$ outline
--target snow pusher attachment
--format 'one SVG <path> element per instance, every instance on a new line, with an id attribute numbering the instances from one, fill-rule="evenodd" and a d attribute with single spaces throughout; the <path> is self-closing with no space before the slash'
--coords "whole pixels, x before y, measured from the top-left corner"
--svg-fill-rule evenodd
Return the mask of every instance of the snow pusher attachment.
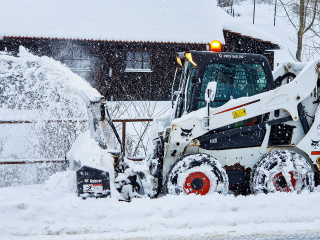
<path id="1" fill-rule="evenodd" d="M 100 198 L 105 197 L 109 197 L 111 196 L 110 185 L 110 177 L 108 172 L 86 166 L 82 166 L 81 168 L 76 171 L 77 179 L 77 188 L 78 196 L 83 198 L 92 197 Z"/>
<path id="2" fill-rule="evenodd" d="M 313 191 L 314 187 L 320 185 L 320 113 L 319 109 L 320 99 L 320 60 L 304 64 L 282 63 L 272 72 L 268 62 L 264 56 L 255 54 L 200 51 L 190 51 L 177 54 L 178 67 L 173 84 L 172 111 L 167 116 L 154 120 L 150 137 L 154 144 L 153 153 L 140 162 L 130 161 L 121 155 L 114 165 L 115 181 L 112 182 L 125 199 L 143 196 L 156 197 L 163 194 L 193 194 L 204 195 L 214 193 L 249 194 L 253 193 Z M 121 146 L 123 146 L 106 108 L 102 107 L 100 121 L 95 117 L 91 117 L 95 122 L 90 124 L 96 140 L 103 146 L 104 141 L 98 126 L 102 126 L 105 119 L 110 125 Z"/>

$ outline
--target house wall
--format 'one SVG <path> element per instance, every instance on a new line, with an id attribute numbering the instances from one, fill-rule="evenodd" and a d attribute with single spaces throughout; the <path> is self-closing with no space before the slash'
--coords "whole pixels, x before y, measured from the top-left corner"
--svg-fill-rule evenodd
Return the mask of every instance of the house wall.
<path id="1" fill-rule="evenodd" d="M 124 42 L 81 40 L 55 39 L 27 38 L 18 37 L 10 38 L 5 37 L 0 42 L 0 51 L 6 50 L 12 52 L 17 53 L 20 45 L 24 46 L 36 55 L 53 57 L 54 59 L 63 61 L 67 55 L 71 53 L 82 52 L 87 59 L 85 61 L 88 65 L 89 71 L 85 71 L 78 73 L 83 77 L 89 81 L 93 87 L 97 88 L 101 94 L 105 96 L 107 100 L 169 100 L 171 96 L 171 89 L 176 67 L 177 67 L 175 58 L 176 52 L 190 50 L 206 50 L 207 44 L 194 44 L 138 42 Z M 239 35 L 229 32 L 225 32 L 226 45 L 224 47 L 223 51 L 257 53 L 267 55 L 273 67 L 273 52 L 265 53 L 265 49 L 273 49 L 277 46 Z M 151 72 L 126 72 L 126 55 L 128 51 L 146 51 L 150 52 L 151 60 Z"/>

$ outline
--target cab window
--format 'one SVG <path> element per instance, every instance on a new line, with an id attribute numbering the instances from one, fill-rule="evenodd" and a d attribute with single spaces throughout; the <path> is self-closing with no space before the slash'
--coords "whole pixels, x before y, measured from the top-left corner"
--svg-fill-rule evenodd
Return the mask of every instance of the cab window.
<path id="1" fill-rule="evenodd" d="M 190 62 L 186 61 L 184 67 L 180 82 L 179 89 L 181 92 L 180 97 L 178 100 L 178 109 L 177 107 L 176 117 L 181 117 L 185 110 L 185 109 L 189 110 L 185 107 L 190 103 L 191 99 L 191 93 L 193 90 L 192 78 L 193 80 L 196 73 L 196 70 Z"/>
<path id="2" fill-rule="evenodd" d="M 198 105 L 198 109 L 206 106 L 205 98 L 204 96 L 208 83 L 213 81 L 217 82 L 217 89 L 215 98 L 214 102 L 210 102 L 210 106 L 215 108 L 221 106 L 231 99 L 236 99 L 241 97 L 252 96 L 261 93 L 265 90 L 267 82 L 265 72 L 260 64 L 229 64 L 227 63 L 223 64 L 215 63 L 207 66 L 204 72 L 203 77 L 200 93 Z"/>

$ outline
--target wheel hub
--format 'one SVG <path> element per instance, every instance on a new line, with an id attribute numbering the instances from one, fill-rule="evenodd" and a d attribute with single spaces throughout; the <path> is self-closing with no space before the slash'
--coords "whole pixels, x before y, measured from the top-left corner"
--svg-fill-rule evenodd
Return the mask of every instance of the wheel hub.
<path id="1" fill-rule="evenodd" d="M 184 191 L 188 194 L 195 193 L 193 194 L 203 195 L 207 194 L 210 188 L 210 181 L 209 179 L 204 173 L 200 172 L 195 172 L 190 174 L 188 174 L 190 175 L 186 178 L 184 187 Z"/>
<path id="2" fill-rule="evenodd" d="M 292 190 L 288 184 L 285 178 L 282 173 L 281 171 L 280 173 L 276 174 L 273 179 L 273 183 L 277 191 L 284 192 L 291 192 Z M 295 187 L 296 181 L 293 176 L 293 174 L 294 173 L 290 172 L 289 173 L 291 177 L 290 182 L 294 189 Z"/>

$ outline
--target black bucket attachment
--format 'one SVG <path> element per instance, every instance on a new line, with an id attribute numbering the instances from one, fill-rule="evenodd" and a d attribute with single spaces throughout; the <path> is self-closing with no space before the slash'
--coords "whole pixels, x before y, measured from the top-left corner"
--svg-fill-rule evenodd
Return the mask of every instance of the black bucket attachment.
<path id="1" fill-rule="evenodd" d="M 110 180 L 109 173 L 106 171 L 101 170 L 94 168 L 86 166 L 82 167 L 76 171 L 77 177 L 77 188 L 78 196 L 83 198 L 92 197 L 100 198 L 107 197 L 111 197 L 110 184 Z"/>

